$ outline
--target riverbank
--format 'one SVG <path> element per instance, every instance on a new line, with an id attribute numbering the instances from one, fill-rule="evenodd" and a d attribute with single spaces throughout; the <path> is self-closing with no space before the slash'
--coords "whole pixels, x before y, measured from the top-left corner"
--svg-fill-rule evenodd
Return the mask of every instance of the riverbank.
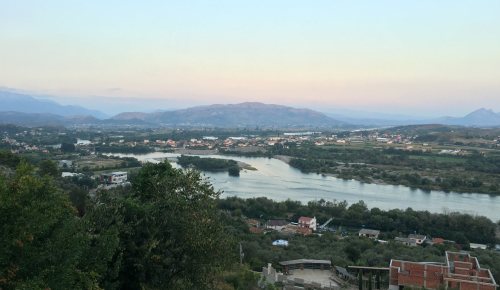
<path id="1" fill-rule="evenodd" d="M 172 153 L 183 155 L 218 155 L 219 153 L 217 149 L 190 149 L 180 148 L 176 148 L 174 149 L 173 149 Z"/>
<path id="2" fill-rule="evenodd" d="M 400 185 L 392 185 L 363 183 L 353 179 L 342 179 L 315 173 L 308 174 L 290 166 L 280 159 L 288 159 L 281 157 L 276 158 L 260 157 L 248 157 L 224 155 L 209 155 L 208 157 L 230 159 L 248 164 L 258 170 L 243 170 L 239 178 L 230 177 L 226 172 L 204 172 L 216 189 L 223 191 L 222 197 L 237 196 L 243 198 L 249 198 L 265 196 L 278 201 L 283 201 L 288 199 L 300 201 L 306 203 L 312 200 L 345 201 L 351 204 L 363 200 L 372 207 L 388 210 L 395 209 L 405 209 L 410 207 L 414 210 L 426 210 L 430 212 L 441 213 L 455 211 L 472 215 L 484 215 L 494 220 L 499 220 L 498 212 L 500 212 L 500 197 L 476 193 L 464 193 L 436 191 L 425 191 Z M 134 157 L 140 161 L 147 161 L 159 158 L 175 158 L 179 154 L 156 152 L 142 155 L 128 155 L 118 154 L 122 157 Z"/>
<path id="3" fill-rule="evenodd" d="M 255 171 L 257 170 L 256 168 L 247 163 L 240 161 L 236 161 L 238 166 L 239 166 L 240 169 Z"/>
<path id="4" fill-rule="evenodd" d="M 373 180 L 369 182 L 360 178 L 358 179 L 354 177 L 355 178 L 347 179 L 348 180 L 355 180 L 363 183 L 381 185 L 398 185 L 396 184 L 391 184 L 379 179 Z M 294 157 L 283 155 L 276 155 L 272 157 L 281 161 L 282 161 L 290 166 L 290 162 L 293 158 Z M 339 174 L 329 173 L 318 173 L 316 174 L 321 174 L 322 176 L 326 176 L 341 179 L 346 179 L 341 177 L 340 178 Z M 312 172 L 307 172 L 310 173 L 314 173 Z"/>
<path id="5" fill-rule="evenodd" d="M 492 167 L 478 167 L 477 162 L 465 156 L 454 157 L 432 156 L 413 154 L 406 152 L 390 150 L 386 152 L 369 151 L 349 153 L 337 152 L 331 153 L 325 150 L 313 153 L 309 151 L 299 152 L 291 151 L 292 155 L 283 154 L 275 155 L 276 158 L 305 173 L 315 173 L 347 180 L 355 180 L 369 184 L 379 184 L 400 185 L 425 191 L 436 191 L 485 194 L 489 195 L 500 196 L 500 189 L 499 185 L 500 177 Z"/>

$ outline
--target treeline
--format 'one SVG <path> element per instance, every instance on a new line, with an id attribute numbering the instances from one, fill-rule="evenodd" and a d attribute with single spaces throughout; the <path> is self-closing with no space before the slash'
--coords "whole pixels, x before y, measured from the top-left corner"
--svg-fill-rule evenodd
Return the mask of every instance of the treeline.
<path id="1" fill-rule="evenodd" d="M 306 206 L 297 201 L 288 200 L 277 202 L 264 197 L 259 198 L 243 199 L 236 197 L 230 197 L 219 200 L 219 207 L 224 210 L 235 211 L 252 218 L 273 219 L 288 219 L 296 222 L 300 216 L 315 216 L 320 224 L 333 217 L 332 225 L 360 228 L 365 227 L 380 230 L 385 233 L 385 238 L 393 238 L 402 234 L 419 233 L 434 237 L 439 237 L 454 241 L 465 246 L 470 242 L 492 244 L 497 243 L 496 232 L 497 225 L 486 217 L 457 213 L 450 213 L 442 214 L 425 211 L 416 211 L 409 208 L 405 210 L 396 209 L 385 211 L 378 208 L 369 209 L 363 201 L 349 205 L 345 202 L 311 201 Z M 288 215 L 293 212 L 293 217 Z"/>
<path id="2" fill-rule="evenodd" d="M 204 158 L 197 156 L 193 156 L 181 155 L 178 159 L 177 163 L 185 168 L 192 166 L 199 170 L 204 171 L 215 171 L 213 172 L 222 171 L 228 171 L 229 175 L 234 176 L 239 176 L 240 169 L 237 162 L 233 160 L 204 157 Z"/>
<path id="3" fill-rule="evenodd" d="M 272 148 L 272 153 L 278 155 L 287 155 L 293 157 L 289 164 L 305 173 L 332 174 L 340 178 L 349 179 L 356 179 L 367 183 L 380 180 L 390 184 L 402 185 L 425 190 L 435 190 L 463 192 L 472 192 L 494 194 L 500 194 L 500 156 L 492 154 L 486 155 L 474 152 L 468 155 L 458 156 L 436 154 L 427 152 L 399 150 L 392 148 L 385 149 L 365 148 L 320 147 L 307 144 L 300 147 L 292 145 L 284 145 L 278 144 Z"/>
<path id="4" fill-rule="evenodd" d="M 95 151 L 101 153 L 113 153 L 134 154 L 145 154 L 150 153 L 155 151 L 152 147 L 140 145 L 132 146 L 109 146 L 101 145 L 95 147 Z"/>
<path id="5" fill-rule="evenodd" d="M 233 282 L 221 272 L 231 268 L 232 261 L 237 261 L 237 255 L 226 251 L 237 247 L 232 238 L 227 236 L 215 201 L 219 197 L 210 184 L 204 181 L 198 172 L 174 169 L 167 163 L 145 165 L 133 181 L 133 187 L 120 189 L 113 192 L 98 192 L 92 200 L 84 190 L 71 196 L 71 186 L 64 186 L 43 171 L 24 161 L 2 155 L 10 163 L 1 163 L 16 173 L 5 175 L 0 173 L 0 289 L 217 289 L 232 289 Z M 241 270 L 234 275 L 245 276 Z"/>
<path id="6" fill-rule="evenodd" d="M 219 200 L 219 194 L 197 171 L 174 169 L 167 163 L 145 165 L 132 179 L 132 187 L 99 192 L 91 199 L 84 187 L 71 180 L 59 178 L 53 162 L 49 160 L 38 162 L 37 167 L 9 152 L 0 152 L 0 163 L 9 173 L 0 173 L 0 289 L 241 289 L 256 289 L 257 276 L 246 269 L 259 270 L 270 262 L 276 267 L 278 261 L 302 258 L 330 259 L 335 265 L 350 265 L 387 266 L 391 258 L 419 261 L 443 261 L 444 250 L 458 250 L 455 244 L 427 247 L 408 247 L 394 243 L 382 244 L 355 236 L 342 237 L 328 232 L 320 236 L 285 236 L 279 233 L 260 235 L 250 233 L 244 218 L 250 217 L 262 220 L 281 218 L 296 221 L 300 215 L 316 216 L 320 224 L 333 216 L 332 226 L 356 229 L 363 227 L 383 230 L 383 238 L 415 232 L 451 239 L 464 244 L 470 242 L 495 243 L 495 224 L 486 218 L 454 213 L 446 214 L 432 214 L 427 211 L 370 209 L 362 202 L 349 205 L 345 202 L 314 201 L 305 205 L 295 201 L 275 202 L 266 198 L 243 199 L 232 197 Z M 474 252 L 483 267 L 489 267 L 496 278 L 500 280 L 500 254 L 489 250 Z M 290 243 L 288 248 L 273 247 L 272 240 L 285 237 Z M 244 252 L 243 266 L 237 266 L 240 241 Z"/>
<path id="7" fill-rule="evenodd" d="M 286 235 L 278 232 L 271 232 L 264 234 L 247 233 L 238 235 L 245 255 L 243 261 L 256 271 L 260 271 L 263 264 L 272 263 L 275 268 L 281 269 L 278 262 L 303 258 L 329 260 L 333 265 L 345 267 L 353 265 L 379 267 L 388 267 L 391 259 L 399 259 L 420 262 L 434 262 L 445 263 L 444 257 L 445 251 L 460 251 L 457 245 L 451 244 L 411 247 L 391 241 L 387 243 L 379 243 L 367 238 L 360 238 L 355 234 L 343 237 L 333 233 L 327 232 L 319 236 Z M 500 279 L 500 253 L 493 250 L 473 250 L 470 255 L 477 256 L 482 267 L 490 269 L 496 280 Z M 245 227 L 249 226 L 242 222 L 238 222 L 238 218 L 234 217 L 233 224 L 236 232 L 240 233 Z M 286 239 L 289 243 L 288 247 L 280 247 L 272 246 L 272 242 L 278 239 Z M 388 285 L 387 276 L 382 281 L 383 285 Z"/>
<path id="8" fill-rule="evenodd" d="M 321 200 L 304 205 L 299 202 L 289 200 L 278 202 L 265 198 L 242 199 L 234 197 L 219 200 L 219 207 L 228 214 L 225 221 L 227 233 L 241 241 L 244 254 L 243 261 L 256 271 L 260 271 L 263 265 L 270 263 L 280 270 L 279 262 L 303 258 L 331 260 L 333 265 L 345 267 L 352 265 L 387 267 L 392 259 L 401 259 L 410 261 L 443 262 L 445 251 L 459 251 L 467 248 L 468 238 L 476 242 L 475 235 L 481 235 L 484 241 L 494 241 L 494 224 L 486 218 L 475 218 L 467 215 L 455 214 L 433 214 L 423 211 L 417 212 L 410 209 L 383 211 L 376 209 L 367 210 L 365 203 L 360 202 L 349 206 L 346 202 L 328 202 Z M 246 218 L 258 219 L 263 224 L 269 219 L 284 219 L 296 222 L 301 215 L 308 216 L 316 216 L 320 225 L 329 218 L 335 217 L 329 225 L 336 228 L 336 234 L 329 231 L 316 235 L 304 236 L 286 234 L 274 231 L 261 234 L 250 233 Z M 457 241 L 457 243 L 445 243 L 440 245 L 412 247 L 393 242 L 393 238 L 400 235 L 404 236 L 415 231 L 436 237 L 443 237 Z M 500 279 L 500 253 L 493 250 L 473 250 L 471 254 L 478 257 L 482 267 L 490 268 L 496 279 Z M 370 239 L 358 237 L 358 230 L 363 227 L 382 230 L 380 238 L 388 240 L 388 243 L 379 243 Z M 277 247 L 272 245 L 273 240 L 284 239 L 289 242 L 288 247 Z M 387 276 L 383 282 L 387 286 Z M 484 235 L 486 231 L 491 235 Z M 458 243 L 462 239 L 462 244 Z"/>
<path id="9" fill-rule="evenodd" d="M 218 151 L 219 154 L 226 155 L 238 156 L 247 157 L 266 157 L 270 158 L 273 157 L 272 153 L 267 152 L 267 150 L 265 149 L 257 151 L 246 152 L 237 150 L 225 149 L 220 148 Z"/>

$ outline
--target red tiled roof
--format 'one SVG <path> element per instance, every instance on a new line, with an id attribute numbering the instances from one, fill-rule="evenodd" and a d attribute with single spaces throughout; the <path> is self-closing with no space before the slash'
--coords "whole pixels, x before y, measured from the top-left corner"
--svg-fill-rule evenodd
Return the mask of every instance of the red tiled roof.
<path id="1" fill-rule="evenodd" d="M 314 218 L 302 216 L 299 218 L 299 223 L 302 222 L 307 223 L 312 222 L 310 221 Z"/>
<path id="2" fill-rule="evenodd" d="M 433 238 L 432 241 L 432 243 L 437 244 L 443 244 L 445 240 L 442 238 Z"/>

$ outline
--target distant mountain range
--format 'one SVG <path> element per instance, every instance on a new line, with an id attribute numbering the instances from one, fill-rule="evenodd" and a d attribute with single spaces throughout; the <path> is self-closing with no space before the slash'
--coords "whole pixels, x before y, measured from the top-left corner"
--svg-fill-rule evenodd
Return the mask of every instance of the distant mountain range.
<path id="1" fill-rule="evenodd" d="M 96 118 L 105 118 L 108 116 L 103 113 L 95 110 L 90 110 L 80 106 L 62 105 L 50 100 L 36 98 L 32 96 L 15 92 L 0 90 L 0 111 L 6 112 L 6 111 L 26 113 L 43 114 L 50 114 L 62 116 L 92 116 Z"/>
<path id="2" fill-rule="evenodd" d="M 465 115 L 467 116 L 457 118 L 453 117 L 447 117 L 436 119 L 434 123 L 450 125 L 470 126 L 477 127 L 493 127 L 500 126 L 500 113 L 496 113 L 489 109 L 482 108 Z"/>
<path id="3" fill-rule="evenodd" d="M 123 121 L 128 120 L 139 120 L 154 124 L 159 124 L 167 126 L 197 126 L 220 127 L 240 127 L 289 128 L 322 128 L 343 127 L 349 124 L 334 119 L 322 113 L 308 109 L 299 109 L 285 106 L 252 102 L 223 105 L 219 104 L 207 106 L 201 106 L 178 110 L 152 113 L 147 114 L 138 112 L 126 113 L 122 113 L 110 119 Z"/>
<path id="4" fill-rule="evenodd" d="M 101 112 L 78 106 L 65 106 L 49 100 L 41 99 L 20 93 L 0 90 L 0 123 L 8 123 L 26 126 L 69 126 L 76 125 L 156 127 L 160 126 L 181 127 L 258 128 L 285 128 L 292 129 L 321 128 L 342 128 L 383 127 L 419 124 L 436 124 L 478 127 L 500 127 L 500 114 L 484 108 L 475 111 L 463 117 L 444 117 L 436 119 L 405 120 L 403 115 L 393 119 L 350 117 L 340 114 L 327 115 L 320 112 L 308 109 L 302 109 L 279 105 L 250 102 L 236 104 L 200 106 L 177 110 L 159 111 L 151 113 L 137 112 L 125 112 L 108 118 Z"/>
<path id="5" fill-rule="evenodd" d="M 404 117 L 398 116 L 398 118 L 378 118 L 350 117 L 340 114 L 330 114 L 328 115 L 339 120 L 353 125 L 364 126 L 384 127 L 412 125 L 429 124 L 434 124 L 451 125 L 471 127 L 500 127 L 500 113 L 496 113 L 489 109 L 481 108 L 470 113 L 463 117 L 445 117 L 429 119 L 418 118 L 413 118 L 409 117 L 405 119 Z"/>

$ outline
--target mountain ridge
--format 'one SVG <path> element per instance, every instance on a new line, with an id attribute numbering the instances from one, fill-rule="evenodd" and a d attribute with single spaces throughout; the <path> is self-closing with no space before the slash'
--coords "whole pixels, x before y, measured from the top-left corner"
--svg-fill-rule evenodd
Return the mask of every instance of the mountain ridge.
<path id="1" fill-rule="evenodd" d="M 267 104 L 259 102 L 245 102 L 233 104 L 216 104 L 197 106 L 173 110 L 159 110 L 150 113 L 142 112 L 123 112 L 108 118 L 104 118 L 101 112 L 78 106 L 64 106 L 50 100 L 37 98 L 21 93 L 0 89 L 0 122 L 34 126 L 39 125 L 58 125 L 62 126 L 79 125 L 100 125 L 104 126 L 125 125 L 152 127 L 162 126 L 199 127 L 219 127 L 246 128 L 250 127 L 303 129 L 308 128 L 337 128 L 386 127 L 410 125 L 433 124 L 451 125 L 475 127 L 500 127 L 500 114 L 490 109 L 480 108 L 469 113 L 462 117 L 445 117 L 430 119 L 411 119 L 405 120 L 401 117 L 393 120 L 367 116 L 363 118 L 358 116 L 325 113 L 306 108 L 299 108 L 275 104 Z"/>
<path id="2" fill-rule="evenodd" d="M 236 104 L 216 104 L 204 106 L 197 106 L 184 109 L 152 113 L 143 116 L 143 120 L 152 123 L 159 123 L 163 125 L 196 126 L 231 127 L 285 127 L 289 128 L 334 127 L 341 127 L 348 124 L 329 117 L 322 113 L 310 109 L 298 108 L 273 104 L 267 104 L 256 102 L 245 102 Z"/>
<path id="3" fill-rule="evenodd" d="M 462 117 L 446 117 L 440 118 L 435 120 L 436 122 L 448 125 L 454 125 L 467 126 L 478 127 L 487 126 L 485 127 L 494 126 L 500 126 L 500 113 L 497 113 L 490 109 L 483 108 L 479 108 Z"/>
<path id="4" fill-rule="evenodd" d="M 0 90 L 0 110 L 6 112 L 4 111 L 27 113 L 44 113 L 65 116 L 75 116 L 90 115 L 96 118 L 102 119 L 107 117 L 107 115 L 99 111 L 88 109 L 80 106 L 68 105 L 62 105 L 54 101 L 46 99 L 36 98 L 30 95 L 4 90 Z"/>

